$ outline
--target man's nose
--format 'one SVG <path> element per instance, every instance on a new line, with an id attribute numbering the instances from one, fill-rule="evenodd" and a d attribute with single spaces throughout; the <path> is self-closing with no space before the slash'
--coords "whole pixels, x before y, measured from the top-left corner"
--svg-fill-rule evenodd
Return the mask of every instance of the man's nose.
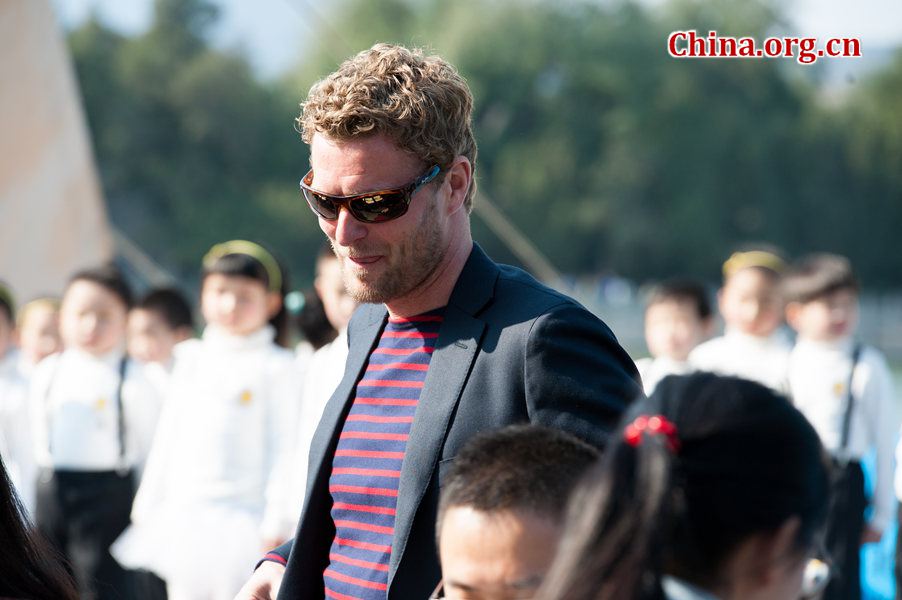
<path id="1" fill-rule="evenodd" d="M 346 247 L 350 246 L 367 235 L 367 226 L 354 218 L 346 207 L 341 207 L 339 213 L 337 220 L 335 222 L 334 241 L 340 245 Z"/>

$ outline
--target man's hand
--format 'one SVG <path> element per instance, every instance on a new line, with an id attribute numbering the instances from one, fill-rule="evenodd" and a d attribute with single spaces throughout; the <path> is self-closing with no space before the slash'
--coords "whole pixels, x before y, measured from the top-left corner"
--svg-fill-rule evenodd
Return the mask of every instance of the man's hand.
<path id="1" fill-rule="evenodd" d="M 863 532 L 861 540 L 861 544 L 875 543 L 879 543 L 882 538 L 882 533 L 876 530 L 869 526 L 866 526 Z"/>
<path id="2" fill-rule="evenodd" d="M 265 561 L 256 569 L 252 576 L 241 589 L 234 600 L 275 600 L 279 590 L 285 570 L 285 566 L 275 562 L 269 561 Z"/>

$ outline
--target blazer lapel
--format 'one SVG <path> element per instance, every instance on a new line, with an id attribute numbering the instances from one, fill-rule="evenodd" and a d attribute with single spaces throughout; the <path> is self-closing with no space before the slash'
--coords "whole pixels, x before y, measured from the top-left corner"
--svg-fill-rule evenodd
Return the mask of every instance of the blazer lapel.
<path id="1" fill-rule="evenodd" d="M 350 347 L 343 378 L 328 402 L 312 440 L 310 450 L 307 489 L 312 491 L 317 481 L 322 481 L 322 473 L 325 468 L 326 482 L 331 471 L 331 460 L 339 433 L 353 397 L 353 392 L 366 364 L 370 354 L 378 339 L 387 315 L 384 305 L 367 305 L 360 310 L 367 310 L 366 314 L 361 314 L 360 325 L 349 331 Z M 305 513 L 312 494 L 308 494 L 305 498 Z"/>
<path id="2" fill-rule="evenodd" d="M 486 323 L 474 316 L 491 298 L 499 272 L 497 267 L 476 244 L 456 284 L 444 314 L 444 319 L 420 397 L 411 430 L 401 471 L 395 528 L 390 566 L 389 587 L 397 570 L 419 505 L 432 478 L 454 410 L 464 387 L 473 362 L 477 356 Z"/>

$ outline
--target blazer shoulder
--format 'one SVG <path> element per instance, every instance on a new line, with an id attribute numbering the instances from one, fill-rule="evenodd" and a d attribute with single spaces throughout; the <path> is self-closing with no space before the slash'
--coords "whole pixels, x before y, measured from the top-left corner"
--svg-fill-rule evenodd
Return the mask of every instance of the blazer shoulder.
<path id="1" fill-rule="evenodd" d="M 506 265 L 499 265 L 500 273 L 496 287 L 495 302 L 506 306 L 515 306 L 536 318 L 550 312 L 561 310 L 574 310 L 593 314 L 575 299 L 548 286 L 536 280 L 533 276 L 518 268 Z"/>

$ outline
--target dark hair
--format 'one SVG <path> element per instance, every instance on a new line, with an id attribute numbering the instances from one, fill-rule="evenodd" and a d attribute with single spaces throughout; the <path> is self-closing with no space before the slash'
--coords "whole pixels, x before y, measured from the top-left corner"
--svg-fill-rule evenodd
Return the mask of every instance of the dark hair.
<path id="1" fill-rule="evenodd" d="M 786 301 L 805 303 L 822 298 L 836 291 L 847 290 L 855 292 L 859 291 L 859 284 L 854 274 L 849 260 L 845 257 L 833 254 L 822 253 L 805 256 L 794 263 L 783 279 L 783 291 Z"/>
<path id="2" fill-rule="evenodd" d="M 467 506 L 483 512 L 522 509 L 558 522 L 563 520 L 566 500 L 588 468 L 599 458 L 598 450 L 564 431 L 536 425 L 514 425 L 478 435 L 467 443 L 456 457 L 441 491 L 436 530 L 438 538 L 445 512 L 452 506 Z"/>
<path id="3" fill-rule="evenodd" d="M 646 303 L 646 309 L 654 305 L 668 302 L 691 303 L 696 310 L 697 316 L 702 320 L 710 318 L 713 314 L 710 300 L 707 290 L 703 284 L 695 280 L 674 278 L 662 282 L 654 286 L 648 296 Z"/>
<path id="4" fill-rule="evenodd" d="M 194 325 L 192 310 L 184 294 L 173 288 L 158 288 L 151 291 L 141 298 L 135 306 L 136 309 L 141 309 L 158 314 L 166 323 L 169 328 L 173 330 L 184 328 L 193 329 Z"/>
<path id="5" fill-rule="evenodd" d="M 202 279 L 213 273 L 229 276 L 245 277 L 261 282 L 267 290 L 271 289 L 270 275 L 265 265 L 257 259 L 248 254 L 237 252 L 233 253 L 227 253 L 209 260 L 205 259 L 202 275 Z M 288 283 L 285 270 L 273 253 L 266 248 L 279 271 L 278 275 L 280 279 L 278 292 L 282 300 L 280 310 L 269 320 L 269 324 L 276 330 L 275 342 L 281 346 L 288 347 L 289 343 L 289 317 L 284 301 L 288 288 Z"/>
<path id="6" fill-rule="evenodd" d="M 335 339 L 338 333 L 328 320 L 322 301 L 314 288 L 303 291 L 304 303 L 297 316 L 296 321 L 302 336 L 315 350 L 321 348 Z"/>
<path id="7" fill-rule="evenodd" d="M 607 448 L 599 466 L 593 469 L 570 502 L 566 527 L 559 551 L 539 596 L 544 600 L 642 600 L 663 597 L 659 578 L 665 572 L 702 587 L 712 587 L 736 547 L 754 534 L 775 531 L 791 517 L 800 519 L 796 542 L 800 549 L 812 546 L 825 521 L 829 492 L 827 459 L 816 432 L 801 413 L 784 397 L 755 382 L 698 372 L 688 376 L 664 378 L 652 395 L 629 410 L 618 435 Z M 665 435 L 642 434 L 637 445 L 629 444 L 621 432 L 640 415 L 660 415 L 675 425 L 677 449 L 672 449 L 673 440 Z"/>
<path id="8" fill-rule="evenodd" d="M 84 281 L 91 282 L 104 288 L 117 297 L 123 304 L 127 310 L 131 308 L 133 304 L 133 294 L 131 288 L 125 279 L 121 271 L 113 264 L 107 264 L 102 266 L 78 271 L 70 277 L 66 287 L 66 292 L 75 282 Z"/>
<path id="9" fill-rule="evenodd" d="M 4 313 L 12 327 L 15 325 L 15 305 L 13 296 L 11 290 L 4 282 L 0 281 L 0 313 Z"/>
<path id="10" fill-rule="evenodd" d="M 0 541 L 0 598 L 21 598 L 31 600 L 77 600 L 78 596 L 73 580 L 63 566 L 63 559 L 24 518 L 25 511 L 12 486 L 3 462 L 0 457 Z"/>

